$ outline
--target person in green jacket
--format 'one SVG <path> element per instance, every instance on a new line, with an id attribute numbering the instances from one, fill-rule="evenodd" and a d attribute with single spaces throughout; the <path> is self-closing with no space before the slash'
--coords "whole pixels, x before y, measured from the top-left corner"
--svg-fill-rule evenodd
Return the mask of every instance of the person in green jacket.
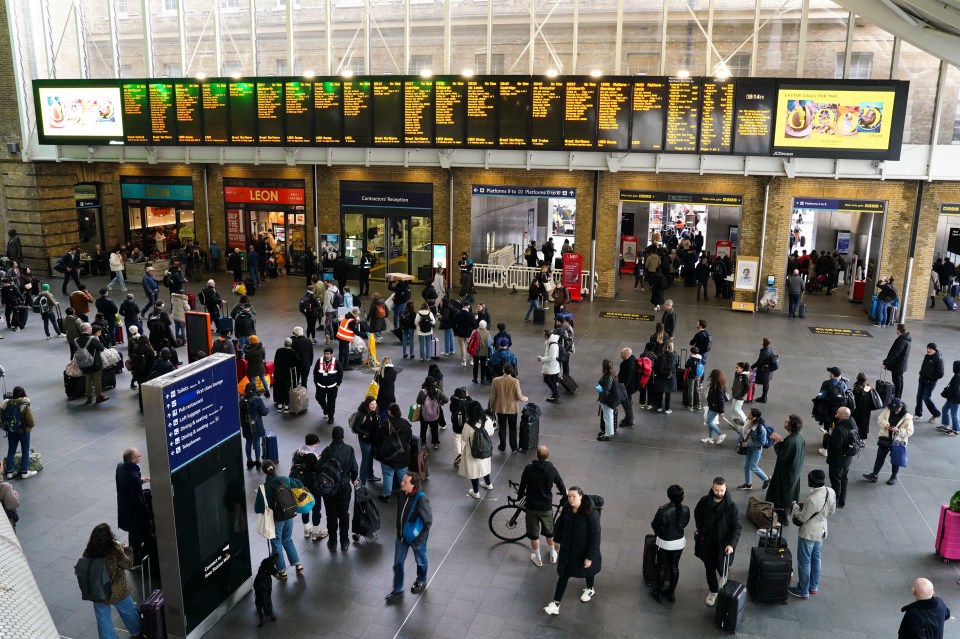
<path id="1" fill-rule="evenodd" d="M 792 413 L 785 421 L 784 426 L 789 435 L 782 437 L 778 432 L 771 435 L 775 443 L 773 447 L 776 454 L 776 463 L 766 493 L 766 501 L 773 503 L 776 509 L 789 509 L 792 503 L 799 502 L 800 484 L 804 460 L 804 439 L 800 433 L 803 425 L 800 417 Z M 783 525 L 789 525 L 789 517 L 787 517 Z"/>
<path id="2" fill-rule="evenodd" d="M 276 567 L 279 573 L 278 579 L 287 580 L 286 567 L 283 554 L 284 550 L 290 563 L 295 566 L 297 573 L 302 573 L 304 569 L 300 562 L 297 550 L 292 540 L 292 534 L 296 517 L 278 521 L 274 511 L 276 536 L 270 540 L 271 552 L 276 558 Z M 271 460 L 263 461 L 262 470 L 267 475 L 264 485 L 264 490 L 258 490 L 254 508 L 256 513 L 263 514 L 268 503 L 272 508 L 275 501 L 275 489 L 282 484 L 292 488 L 304 488 L 301 481 L 277 474 L 277 465 Z M 266 492 L 266 503 L 263 499 Z"/>

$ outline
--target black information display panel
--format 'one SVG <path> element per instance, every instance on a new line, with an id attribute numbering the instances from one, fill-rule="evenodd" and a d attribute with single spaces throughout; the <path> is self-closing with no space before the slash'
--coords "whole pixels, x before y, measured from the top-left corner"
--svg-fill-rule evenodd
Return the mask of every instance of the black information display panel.
<path id="1" fill-rule="evenodd" d="M 459 77 L 448 77 L 437 77 L 434 82 L 435 98 L 435 145 L 442 147 L 463 147 L 466 143 L 466 81 Z"/>
<path id="2" fill-rule="evenodd" d="M 350 78 L 257 78 L 194 80 L 36 80 L 33 87 L 40 144 L 222 145 L 486 148 L 720 154 L 899 160 L 909 83 L 900 81 L 745 78 L 618 77 L 596 78 L 577 76 L 553 78 L 519 75 L 474 77 L 446 76 L 431 78 L 392 76 Z"/>
<path id="3" fill-rule="evenodd" d="M 529 78 L 514 78 L 504 77 L 499 80 L 498 87 L 497 111 L 498 115 L 498 144 L 500 148 L 509 149 L 526 149 L 530 143 L 529 125 L 531 106 L 531 83 Z"/>

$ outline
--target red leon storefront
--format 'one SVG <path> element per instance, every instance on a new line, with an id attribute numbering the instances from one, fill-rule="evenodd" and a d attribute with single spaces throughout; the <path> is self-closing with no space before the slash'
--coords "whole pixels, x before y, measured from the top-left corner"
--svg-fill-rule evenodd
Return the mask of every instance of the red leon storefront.
<path id="1" fill-rule="evenodd" d="M 225 204 L 227 252 L 232 252 L 236 247 L 245 254 L 251 244 L 256 245 L 265 237 L 272 237 L 276 252 L 284 256 L 284 267 L 288 273 L 303 273 L 307 241 L 304 182 L 296 180 L 270 180 L 224 179 L 224 200 Z"/>

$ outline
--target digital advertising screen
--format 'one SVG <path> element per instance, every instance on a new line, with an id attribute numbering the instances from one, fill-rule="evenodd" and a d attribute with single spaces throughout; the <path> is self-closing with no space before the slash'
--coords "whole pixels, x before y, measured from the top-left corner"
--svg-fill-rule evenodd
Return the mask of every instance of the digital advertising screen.
<path id="1" fill-rule="evenodd" d="M 41 144 L 98 144 L 123 143 L 124 131 L 121 109 L 121 90 L 119 86 L 90 86 L 65 84 L 56 86 L 39 86 L 35 83 L 35 100 L 37 108 L 38 136 Z"/>

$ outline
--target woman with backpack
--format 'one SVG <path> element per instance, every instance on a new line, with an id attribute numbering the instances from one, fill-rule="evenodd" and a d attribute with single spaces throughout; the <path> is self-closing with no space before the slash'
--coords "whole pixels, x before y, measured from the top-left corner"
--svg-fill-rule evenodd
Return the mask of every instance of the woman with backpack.
<path id="1" fill-rule="evenodd" d="M 116 538 L 108 524 L 102 523 L 94 527 L 82 556 L 83 560 L 106 560 L 104 569 L 110 577 L 110 586 L 105 601 L 94 601 L 94 609 L 100 639 L 116 639 L 117 635 L 112 616 L 111 605 L 116 609 L 131 638 L 140 636 L 141 627 L 140 616 L 131 596 L 131 590 L 125 572 L 134 568 L 133 549 Z M 98 575 L 90 574 L 82 585 L 89 587 L 99 582 Z M 98 598 L 102 595 L 91 591 L 87 595 Z"/>
<path id="2" fill-rule="evenodd" d="M 642 354 L 638 357 L 637 362 L 638 372 L 637 377 L 638 407 L 650 410 L 653 406 L 654 398 L 653 382 L 654 380 L 653 370 L 657 356 L 652 350 L 652 343 L 647 343 Z"/>
<path id="3" fill-rule="evenodd" d="M 727 387 L 726 378 L 720 369 L 713 369 L 710 374 L 708 385 L 707 398 L 708 410 L 706 420 L 706 424 L 708 431 L 707 437 L 701 440 L 704 444 L 720 444 L 727 437 L 719 430 L 719 419 L 724 414 Z"/>
<path id="4" fill-rule="evenodd" d="M 614 429 L 617 408 L 626 398 L 621 396 L 619 389 L 623 387 L 617 379 L 617 375 L 610 360 L 604 359 L 602 363 L 602 375 L 596 386 L 600 413 L 602 418 L 603 430 L 597 437 L 597 441 L 609 441 L 613 438 L 615 433 Z"/>
<path id="5" fill-rule="evenodd" d="M 257 514 L 263 514 L 267 505 L 272 508 L 275 525 L 275 537 L 270 540 L 271 555 L 275 556 L 275 565 L 278 571 L 277 578 L 283 582 L 287 579 L 284 552 L 298 574 L 303 573 L 304 568 L 300 561 L 292 536 L 296 514 L 296 501 L 290 489 L 304 487 L 301 481 L 277 474 L 277 465 L 271 460 L 265 460 L 262 467 L 266 480 L 257 493 L 254 509 Z"/>
<path id="6" fill-rule="evenodd" d="M 442 392 L 444 391 L 444 375 L 436 363 L 431 363 L 428 368 L 427 375 L 433 378 L 436 383 L 437 389 Z M 440 410 L 439 424 L 440 430 L 446 430 L 447 424 L 442 404 Z"/>
<path id="7" fill-rule="evenodd" d="M 657 576 L 651 592 L 652 597 L 659 603 L 664 596 L 669 602 L 674 602 L 674 597 L 679 577 L 679 561 L 685 545 L 684 530 L 690 520 L 690 509 L 683 504 L 684 490 L 680 485 L 671 485 L 667 490 L 669 502 L 658 509 L 651 525 L 656 537 L 656 556 Z M 663 588 L 668 581 L 669 587 Z"/>
<path id="8" fill-rule="evenodd" d="M 430 305 L 426 301 L 421 304 L 420 310 L 417 312 L 415 324 L 419 345 L 420 357 L 421 361 L 428 362 L 431 358 L 432 350 L 433 328 L 436 323 L 436 318 L 434 314 L 431 310 Z"/>
<path id="9" fill-rule="evenodd" d="M 387 410 L 387 418 L 381 421 L 379 429 L 375 438 L 373 449 L 374 458 L 381 463 L 383 481 L 382 485 L 383 491 L 378 498 L 382 503 L 389 503 L 393 488 L 394 475 L 397 477 L 397 486 L 407 472 L 410 455 L 410 443 L 413 436 L 411 423 L 402 417 L 399 405 L 392 403 Z"/>
<path id="10" fill-rule="evenodd" d="M 757 360 L 752 367 L 755 371 L 755 384 L 762 386 L 762 392 L 761 397 L 754 400 L 760 403 L 766 402 L 770 382 L 772 378 L 772 373 L 778 369 L 778 358 L 773 352 L 771 346 L 771 339 L 768 337 L 762 337 L 762 347 Z"/>
<path id="11" fill-rule="evenodd" d="M 378 342 L 382 339 L 382 333 L 386 328 L 386 319 L 388 314 L 388 310 L 385 304 L 382 300 L 379 291 L 372 294 L 370 305 L 367 316 L 367 320 L 370 329 L 375 335 Z"/>
<path id="12" fill-rule="evenodd" d="M 407 352 L 409 348 L 409 359 L 415 359 L 414 342 L 414 336 L 416 328 L 416 312 L 412 302 L 407 302 L 403 307 L 399 314 L 398 325 L 401 331 L 402 350 L 404 360 L 408 357 Z"/>
<path id="13" fill-rule="evenodd" d="M 769 478 L 765 472 L 759 468 L 759 462 L 764 448 L 772 444 L 772 428 L 768 427 L 762 418 L 761 412 L 753 407 L 750 411 L 750 417 L 745 423 L 742 434 L 739 439 L 739 445 L 738 454 L 744 455 L 744 472 L 745 482 L 736 489 L 743 491 L 748 491 L 753 489 L 751 478 L 754 474 L 763 481 L 762 489 L 766 491 L 770 482 Z"/>
<path id="14" fill-rule="evenodd" d="M 454 467 L 458 469 L 462 460 L 463 444 L 462 434 L 467 415 L 467 410 L 468 404 L 472 401 L 466 388 L 464 387 L 458 387 L 451 398 L 451 423 L 455 452 Z"/>
<path id="15" fill-rule="evenodd" d="M 438 449 L 440 445 L 439 440 L 439 426 L 442 413 L 441 409 L 442 405 L 447 403 L 448 399 L 438 387 L 435 379 L 428 375 L 425 379 L 415 402 L 420 406 L 420 436 L 421 442 L 426 443 L 427 428 L 430 427 L 431 441 L 434 449 Z"/>
<path id="16" fill-rule="evenodd" d="M 248 469 L 255 467 L 261 469 L 261 442 L 266 433 L 262 419 L 269 411 L 266 405 L 260 397 L 253 382 L 248 382 L 245 387 L 244 394 L 240 399 L 240 419 L 241 433 L 245 442 L 246 465 Z"/>
<path id="17" fill-rule="evenodd" d="M 469 339 L 467 346 L 467 350 L 473 359 L 473 375 L 472 379 L 473 383 L 487 384 L 491 381 L 487 364 L 490 348 L 492 343 L 492 339 L 485 320 L 480 320 L 478 328 L 474 330 Z"/>
<path id="18" fill-rule="evenodd" d="M 463 428 L 463 451 L 458 474 L 471 481 L 471 488 L 466 494 L 472 498 L 480 499 L 479 490 L 480 486 L 489 491 L 493 488 L 491 477 L 492 437 L 494 430 L 494 422 L 485 412 L 481 404 L 476 401 L 471 401 L 466 406 L 466 413 Z"/>
<path id="19" fill-rule="evenodd" d="M 439 328 L 443 333 L 444 340 L 443 349 L 440 355 L 450 356 L 456 352 L 455 335 L 453 325 L 453 318 L 457 311 L 448 298 L 443 296 L 439 312 Z"/>

